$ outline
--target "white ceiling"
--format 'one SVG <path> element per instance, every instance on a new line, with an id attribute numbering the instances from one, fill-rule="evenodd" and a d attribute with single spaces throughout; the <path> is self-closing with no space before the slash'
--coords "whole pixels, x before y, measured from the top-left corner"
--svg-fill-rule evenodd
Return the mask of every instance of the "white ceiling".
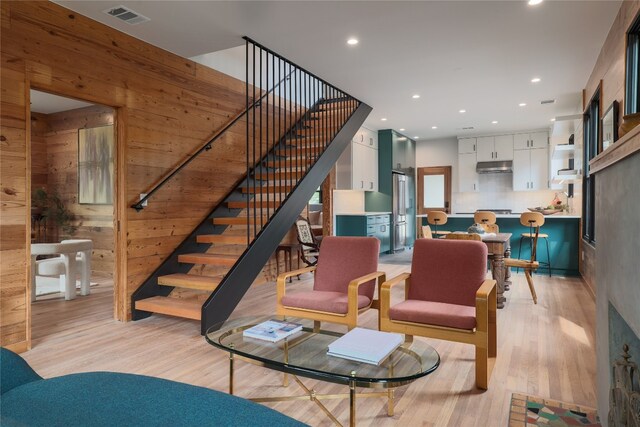
<path id="1" fill-rule="evenodd" d="M 34 90 L 30 90 L 31 111 L 45 114 L 49 114 L 64 111 L 72 110 L 89 106 L 93 104 L 47 93 Z"/>
<path id="2" fill-rule="evenodd" d="M 247 35 L 372 106 L 374 110 L 365 124 L 374 129 L 405 128 L 408 136 L 419 136 L 421 140 L 469 134 L 487 133 L 549 127 L 551 118 L 580 112 L 581 94 L 620 6 L 620 1 L 545 1 L 537 6 L 528 6 L 527 1 L 310 1 L 288 2 L 256 1 L 117 1 L 55 0 L 61 5 L 184 57 L 191 57 L 244 44 L 241 36 Z M 132 26 L 101 12 L 117 5 L 124 5 L 150 18 L 150 22 Z M 347 46 L 346 39 L 356 36 L 361 42 L 356 46 Z M 554 105 L 539 105 L 545 99 L 557 99 Z M 536 84 L 529 82 L 535 76 L 543 80 Z M 421 94 L 421 99 L 413 100 L 412 94 Z M 460 129 L 469 126 L 475 127 L 471 132 Z"/>

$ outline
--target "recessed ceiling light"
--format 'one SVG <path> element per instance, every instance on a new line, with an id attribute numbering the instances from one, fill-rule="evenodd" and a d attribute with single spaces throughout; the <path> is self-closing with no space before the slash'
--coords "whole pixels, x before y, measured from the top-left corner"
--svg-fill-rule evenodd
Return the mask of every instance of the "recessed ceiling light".
<path id="1" fill-rule="evenodd" d="M 414 136 L 414 139 L 419 139 L 419 136 Z"/>
<path id="2" fill-rule="evenodd" d="M 459 113 L 466 113 L 466 110 L 465 109 L 461 109 L 460 108 Z"/>
<path id="3" fill-rule="evenodd" d="M 549 120 L 552 122 L 555 122 L 556 120 L 557 119 L 553 118 Z"/>
<path id="4" fill-rule="evenodd" d="M 432 126 L 431 129 L 437 129 L 437 126 Z"/>
<path id="5" fill-rule="evenodd" d="M 541 81 L 541 79 L 537 77 L 532 79 L 531 80 L 532 83 L 537 83 Z"/>
<path id="6" fill-rule="evenodd" d="M 355 38 L 351 38 L 347 40 L 347 44 L 352 45 L 356 45 L 360 42 Z"/>
<path id="7" fill-rule="evenodd" d="M 420 95 L 419 94 L 415 94 L 411 97 L 414 99 L 419 99 L 420 97 Z"/>
<path id="8" fill-rule="evenodd" d="M 528 5 L 532 6 L 537 5 L 541 3 L 542 3 L 543 0 L 528 0 Z"/>
<path id="9" fill-rule="evenodd" d="M 400 128 L 399 131 L 405 131 L 405 129 L 404 128 Z"/>
<path id="10" fill-rule="evenodd" d="M 381 121 L 387 121 L 387 118 L 381 118 Z"/>
<path id="11" fill-rule="evenodd" d="M 495 121 L 495 120 L 490 123 L 495 124 L 499 123 L 497 122 L 499 121 Z"/>
<path id="12" fill-rule="evenodd" d="M 522 107 L 526 106 L 526 103 L 520 103 L 519 106 Z"/>

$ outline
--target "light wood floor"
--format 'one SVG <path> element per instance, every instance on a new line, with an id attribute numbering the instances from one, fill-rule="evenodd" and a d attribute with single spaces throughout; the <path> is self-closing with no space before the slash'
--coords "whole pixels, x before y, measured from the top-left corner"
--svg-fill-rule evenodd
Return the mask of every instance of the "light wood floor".
<path id="1" fill-rule="evenodd" d="M 498 358 L 488 392 L 481 392 L 474 387 L 474 350 L 472 346 L 427 339 L 441 354 L 441 366 L 432 374 L 396 391 L 397 403 L 395 417 L 387 417 L 384 399 L 361 399 L 357 405 L 357 418 L 359 426 L 507 426 L 510 393 L 519 392 L 595 407 L 595 353 L 594 349 L 595 303 L 580 279 L 534 276 L 540 304 L 533 305 L 524 276 L 515 274 L 506 307 L 498 313 Z M 228 355 L 210 346 L 199 333 L 199 323 L 157 315 L 138 322 L 120 323 L 112 319 L 112 286 L 103 280 L 98 287 L 92 287 L 92 295 L 65 302 L 60 296 L 33 304 L 33 349 L 22 354 L 35 370 L 45 378 L 77 372 L 106 370 L 150 375 L 226 391 L 228 386 Z M 236 394 L 244 397 L 298 393 L 297 385 L 293 382 L 287 390 L 280 386 L 282 375 L 240 361 L 236 374 Z M 235 312 L 233 317 L 272 313 L 275 305 L 275 285 L 271 283 L 252 288 Z M 293 401 L 268 405 L 313 426 L 332 426 L 313 402 Z M 344 423 L 348 422 L 348 400 L 323 401 Z M 345 386 L 306 380 L 319 393 L 339 393 L 348 391 Z M 409 270 L 408 266 L 386 264 L 379 267 L 391 276 Z M 377 312 L 371 310 L 361 318 L 361 325 L 375 327 Z M 293 286 L 309 286 L 309 278 L 300 282 L 294 281 Z"/>

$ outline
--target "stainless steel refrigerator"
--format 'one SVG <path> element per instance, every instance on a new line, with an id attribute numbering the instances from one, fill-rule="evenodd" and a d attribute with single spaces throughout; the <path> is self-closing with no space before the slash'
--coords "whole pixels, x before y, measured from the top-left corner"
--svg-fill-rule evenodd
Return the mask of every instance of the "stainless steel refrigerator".
<path id="1" fill-rule="evenodd" d="M 406 244 L 407 223 L 406 222 L 407 214 L 406 210 L 407 206 L 407 176 L 393 171 L 392 176 L 392 227 L 393 233 L 392 240 L 392 252 L 404 251 Z"/>

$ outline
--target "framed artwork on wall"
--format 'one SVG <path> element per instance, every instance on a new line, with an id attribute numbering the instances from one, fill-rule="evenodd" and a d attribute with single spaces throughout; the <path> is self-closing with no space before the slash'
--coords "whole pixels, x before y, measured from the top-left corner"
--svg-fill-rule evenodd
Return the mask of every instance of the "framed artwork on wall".
<path id="1" fill-rule="evenodd" d="M 610 146 L 618 139 L 618 102 L 614 100 L 602 117 L 602 151 L 606 150 Z"/>
<path id="2" fill-rule="evenodd" d="M 78 129 L 78 204 L 113 204 L 114 164 L 114 129 L 112 125 L 98 127 Z"/>

